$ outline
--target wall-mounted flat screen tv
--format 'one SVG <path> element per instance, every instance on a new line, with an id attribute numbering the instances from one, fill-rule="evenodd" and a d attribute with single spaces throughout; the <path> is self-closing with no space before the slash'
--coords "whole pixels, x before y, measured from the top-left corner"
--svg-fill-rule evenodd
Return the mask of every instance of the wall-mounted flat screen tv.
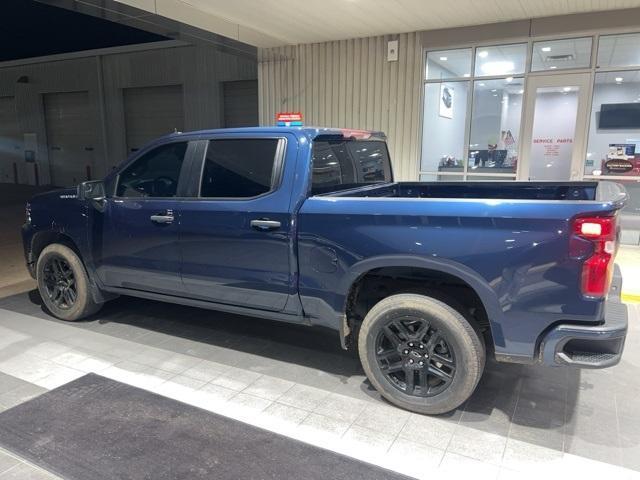
<path id="1" fill-rule="evenodd" d="M 635 129 L 640 128 L 640 103 L 619 103 L 615 104 L 601 104 L 598 127 L 600 129 Z"/>

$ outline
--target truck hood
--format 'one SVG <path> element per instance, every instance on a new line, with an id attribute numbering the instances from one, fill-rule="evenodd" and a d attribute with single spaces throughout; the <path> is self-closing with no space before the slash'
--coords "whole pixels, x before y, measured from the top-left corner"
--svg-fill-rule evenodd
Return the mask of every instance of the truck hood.
<path id="1" fill-rule="evenodd" d="M 70 187 L 72 188 L 59 189 L 41 193 L 34 196 L 29 202 L 32 206 L 52 202 L 58 202 L 66 200 L 77 200 L 77 187 Z"/>

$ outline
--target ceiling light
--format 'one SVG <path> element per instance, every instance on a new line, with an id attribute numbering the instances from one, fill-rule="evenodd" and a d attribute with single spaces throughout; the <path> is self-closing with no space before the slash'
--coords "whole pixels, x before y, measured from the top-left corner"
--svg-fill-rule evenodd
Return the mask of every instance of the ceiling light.
<path id="1" fill-rule="evenodd" d="M 513 81 L 513 77 L 508 77 L 505 79 L 507 80 L 505 81 L 509 83 Z"/>
<path id="2" fill-rule="evenodd" d="M 549 46 L 546 47 L 542 47 L 541 50 L 543 52 L 549 52 L 551 51 L 551 47 L 547 47 Z"/>
<path id="3" fill-rule="evenodd" d="M 447 57 L 446 56 L 442 56 L 438 58 L 442 61 L 447 61 Z"/>
<path id="4" fill-rule="evenodd" d="M 557 66 L 550 66 L 549 69 L 557 69 Z"/>
<path id="5" fill-rule="evenodd" d="M 481 69 L 484 74 L 489 75 L 498 75 L 513 71 L 515 67 L 514 63 L 510 61 L 494 61 L 482 64 Z"/>
<path id="6" fill-rule="evenodd" d="M 523 94 L 524 93 L 524 89 L 520 89 L 518 92 L 519 94 Z"/>
<path id="7" fill-rule="evenodd" d="M 480 58 L 486 58 L 488 55 L 488 51 L 484 50 L 477 53 Z"/>
<path id="8" fill-rule="evenodd" d="M 563 91 L 566 92 L 567 92 L 571 91 L 571 87 L 570 87 L 566 86 L 568 87 L 563 87 Z"/>
<path id="9" fill-rule="evenodd" d="M 466 73 L 462 76 L 466 78 L 470 77 L 470 74 L 469 73 Z"/>
<path id="10" fill-rule="evenodd" d="M 493 94 L 494 98 L 495 97 L 499 96 L 497 94 Z"/>
<path id="11" fill-rule="evenodd" d="M 492 89 L 491 92 L 495 92 L 498 90 L 496 89 Z"/>
<path id="12" fill-rule="evenodd" d="M 479 85 L 477 86 L 484 87 L 485 85 L 485 83 L 481 82 L 477 84 Z"/>
<path id="13" fill-rule="evenodd" d="M 617 77 L 616 76 L 615 81 L 619 83 L 623 81 L 623 77 Z"/>

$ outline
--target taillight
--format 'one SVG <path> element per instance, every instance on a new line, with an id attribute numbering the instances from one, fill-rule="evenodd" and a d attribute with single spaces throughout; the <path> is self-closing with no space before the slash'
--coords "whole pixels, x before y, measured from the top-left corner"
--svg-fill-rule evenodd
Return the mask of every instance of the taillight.
<path id="1" fill-rule="evenodd" d="M 616 251 L 616 217 L 582 217 L 575 220 L 573 224 L 573 235 L 588 241 L 593 245 L 591 256 L 583 262 L 581 281 L 581 288 L 583 295 L 596 298 L 604 297 L 607 293 L 611 284 L 613 273 L 614 259 Z"/>

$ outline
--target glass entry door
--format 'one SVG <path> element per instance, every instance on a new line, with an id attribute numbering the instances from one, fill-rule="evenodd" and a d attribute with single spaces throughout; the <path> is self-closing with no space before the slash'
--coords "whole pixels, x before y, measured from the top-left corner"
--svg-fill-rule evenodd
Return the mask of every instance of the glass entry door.
<path id="1" fill-rule="evenodd" d="M 522 149 L 522 161 L 518 169 L 518 179 L 536 181 L 557 181 L 580 180 L 584 161 L 583 154 L 585 150 L 585 136 L 588 117 L 588 96 L 589 74 L 532 76 L 527 81 L 525 104 Z"/>

